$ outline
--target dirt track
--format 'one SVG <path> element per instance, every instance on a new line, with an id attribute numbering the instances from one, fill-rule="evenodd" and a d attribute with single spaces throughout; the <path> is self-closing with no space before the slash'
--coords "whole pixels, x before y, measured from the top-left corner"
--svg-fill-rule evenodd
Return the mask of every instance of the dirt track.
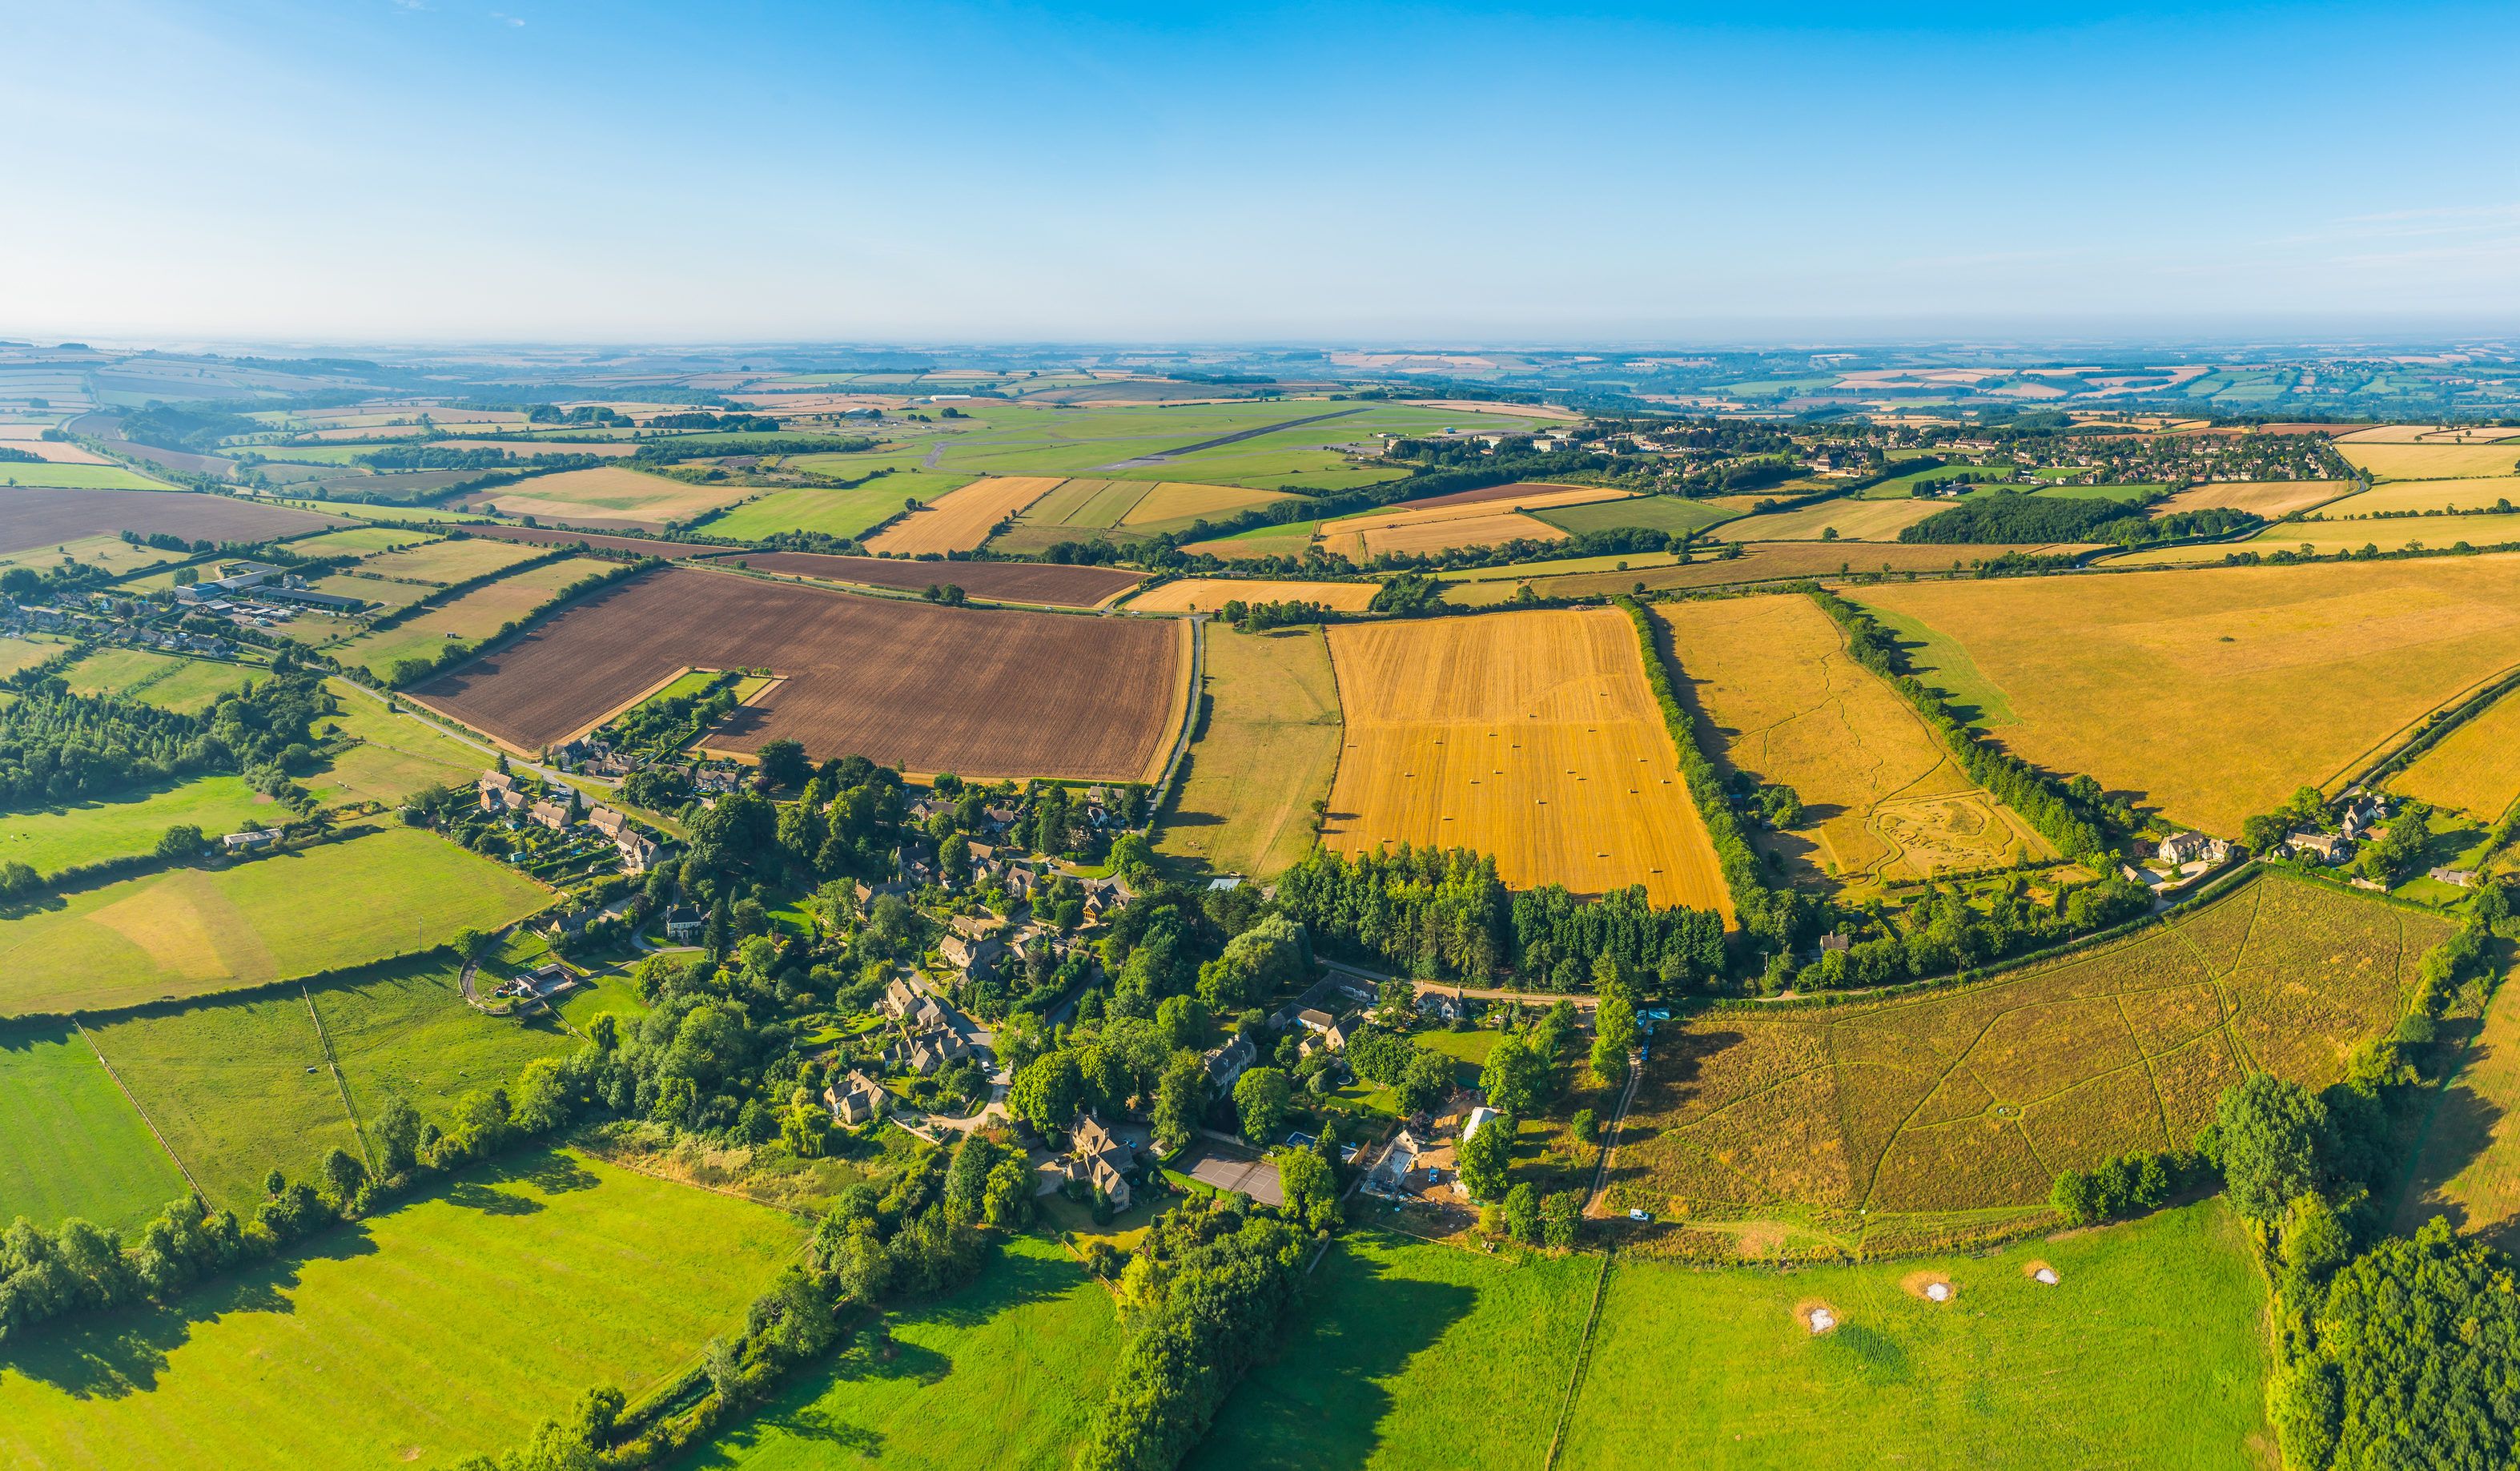
<path id="1" fill-rule="evenodd" d="M 857 754 L 912 772 L 1134 780 L 1150 779 L 1168 744 L 1186 675 L 1184 625 L 1174 621 L 943 607 L 675 566 L 641 576 L 588 599 L 508 646 L 408 691 L 433 708 L 528 751 L 563 738 L 681 668 L 770 668 L 783 681 L 710 736 L 711 746 L 745 752 L 781 737 L 799 739 L 813 759 Z"/>

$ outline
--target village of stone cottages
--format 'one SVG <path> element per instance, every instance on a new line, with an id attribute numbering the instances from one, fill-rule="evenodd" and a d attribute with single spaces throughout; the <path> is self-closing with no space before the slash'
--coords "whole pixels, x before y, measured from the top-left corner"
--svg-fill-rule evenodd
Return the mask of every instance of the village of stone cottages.
<path id="1" fill-rule="evenodd" d="M 466 937 L 465 997 L 484 1011 L 559 1019 L 572 997 L 610 986 L 656 992 L 676 969 L 712 958 L 774 981 L 816 1048 L 793 1096 L 816 1105 L 811 1128 L 768 1116 L 751 1132 L 829 1159 L 882 1150 L 885 1125 L 938 1143 L 989 1127 L 1024 1147 L 1036 1204 L 1097 1270 L 1117 1271 L 1113 1241 L 1171 1196 L 1208 1187 L 1282 1207 L 1289 1188 L 1332 1190 L 1333 1172 L 1283 1171 L 1288 1146 L 1361 1171 L 1360 1191 L 1454 1231 L 1477 1216 L 1456 1153 L 1490 1118 L 1477 1060 L 1500 1021 L 1524 1020 L 1564 1041 L 1589 1023 L 1589 996 L 1531 1008 L 1342 966 L 1315 955 L 1303 924 L 1261 912 L 1277 892 L 1227 874 L 1181 886 L 1158 882 L 1147 834 L 1152 795 L 1144 785 L 914 783 L 857 757 L 811 767 L 778 742 L 757 763 L 651 761 L 606 733 L 480 773 L 468 803 L 451 790 L 423 795 L 405 816 L 562 888 L 567 899 L 504 934 Z M 1235 935 L 1217 959 L 1174 961 L 1218 933 Z M 1156 985 L 1159 966 L 1193 965 L 1194 985 Z M 630 793 L 685 814 L 594 799 L 588 793 Z"/>

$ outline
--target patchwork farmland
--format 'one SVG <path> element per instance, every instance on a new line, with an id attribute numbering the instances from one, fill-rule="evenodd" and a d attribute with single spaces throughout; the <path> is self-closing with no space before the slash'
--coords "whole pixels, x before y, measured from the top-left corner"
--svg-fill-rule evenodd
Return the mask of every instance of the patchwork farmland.
<path id="1" fill-rule="evenodd" d="M 778 738 L 798 738 L 816 760 L 857 753 L 912 771 L 1147 780 L 1160 768 L 1179 726 L 1187 681 L 1187 628 L 1174 622 L 1001 610 L 957 609 L 678 567 L 649 573 L 585 600 L 500 648 L 409 691 L 413 699 L 523 750 L 537 749 L 587 729 L 681 668 L 771 668 L 780 682 L 712 736 L 711 744 L 742 753 Z"/>
<path id="2" fill-rule="evenodd" d="M 2402 1016 L 2419 955 L 2452 933 L 2449 921 L 2302 880 L 2266 876 L 2198 911 L 2106 947 L 1963 988 L 1818 1009 L 1735 1007 L 1705 1012 L 1657 1042 L 1611 1168 L 1608 1204 L 1719 1223 L 1781 1211 L 1837 1235 L 1836 1251 L 1875 1233 L 1885 1242 L 2014 1228 L 2045 1219 L 2053 1176 L 2127 1151 L 2184 1147 L 2211 1120 L 2219 1092 L 2250 1071 L 2267 1071 L 2318 1089 L 2341 1074 L 2347 1052 Z M 1906 1217 L 1949 1218 L 1948 1225 L 1899 1225 Z"/>
<path id="3" fill-rule="evenodd" d="M 907 557 L 971 551 L 981 548 L 1000 523 L 1011 518 L 1060 484 L 1058 476 L 987 476 L 949 492 L 866 539 L 868 550 Z"/>
<path id="4" fill-rule="evenodd" d="M 1314 847 L 1314 803 L 1328 795 L 1341 757 L 1341 711 L 1327 644 L 1319 630 L 1300 628 L 1244 635 L 1218 629 L 1208 633 L 1204 660 L 1208 705 L 1180 794 L 1157 825 L 1157 853 L 1199 869 L 1270 879 L 1301 860 Z"/>
<path id="5" fill-rule="evenodd" d="M 609 466 L 539 475 L 481 491 L 463 500 L 466 509 L 484 511 L 494 508 L 503 514 L 604 529 L 663 530 L 668 523 L 694 519 L 742 496 L 741 487 L 694 484 L 622 467 Z"/>
<path id="6" fill-rule="evenodd" d="M 1939 636 L 1915 654 L 1920 678 L 1947 689 L 1982 686 L 1996 691 L 2018 720 L 1996 733 L 2020 757 L 2060 774 L 2085 773 L 2183 822 L 2235 837 L 2247 816 L 2271 810 L 2302 785 L 2342 782 L 2436 710 L 2520 663 L 2520 557 L 2508 555 L 2408 561 L 2140 572 L 2112 577 L 1890 585 L 1854 590 L 1861 602 L 1891 614 L 1900 629 Z"/>
<path id="7" fill-rule="evenodd" d="M 1634 627 L 1616 610 L 1508 612 L 1466 619 L 1332 626 L 1328 639 L 1347 736 L 1322 835 L 1328 847 L 1349 853 L 1403 843 L 1469 848 L 1494 855 L 1508 884 L 1555 884 L 1586 895 L 1642 884 L 1654 903 L 1732 913 L 1709 838 L 1679 775 L 1671 743 L 1643 678 Z"/>
<path id="8" fill-rule="evenodd" d="M 1664 605 L 1654 609 L 1676 662 L 1683 694 L 1706 715 L 1729 770 L 1793 788 L 1804 807 L 1804 823 L 1770 841 L 1780 853 L 1843 880 L 1908 881 L 1951 871 L 2001 868 L 2055 854 L 2029 826 L 1966 777 L 1937 735 L 1902 697 L 1846 652 L 1842 630 L 1807 597 L 1787 594 Z"/>

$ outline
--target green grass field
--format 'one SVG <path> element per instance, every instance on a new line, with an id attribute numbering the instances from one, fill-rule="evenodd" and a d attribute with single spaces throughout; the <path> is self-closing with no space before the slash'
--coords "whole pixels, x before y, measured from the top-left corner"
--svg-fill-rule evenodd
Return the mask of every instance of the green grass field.
<path id="1" fill-rule="evenodd" d="M 356 634 L 328 650 L 343 663 L 360 662 L 382 678 L 389 675 L 397 661 L 411 657 L 435 658 L 450 641 L 472 644 L 494 637 L 510 622 L 521 622 L 557 599 L 563 589 L 604 569 L 607 564 L 592 557 L 570 557 L 555 562 L 529 567 L 470 590 L 452 601 L 427 609 L 391 628 Z"/>
<path id="2" fill-rule="evenodd" d="M 730 1329 L 798 1245 L 799 1228 L 789 1217 L 737 1199 L 651 1179 L 562 1152 L 531 1152 L 490 1164 L 372 1221 L 327 1233 L 285 1258 L 193 1293 L 172 1309 L 132 1311 L 14 1341 L 0 1370 L 0 1463 L 22 1468 L 202 1468 L 433 1465 L 513 1447 L 587 1388 L 609 1383 L 636 1397 L 694 1361 L 707 1338 Z"/>
<path id="3" fill-rule="evenodd" d="M 21 565 L 42 572 L 67 558 L 120 578 L 186 557 L 190 554 L 124 542 L 116 535 L 109 533 L 0 554 L 0 573 Z"/>
<path id="4" fill-rule="evenodd" d="M 291 543 L 291 551 L 306 556 L 333 557 L 354 554 L 371 554 L 412 546 L 429 540 L 429 533 L 405 528 L 382 526 L 358 526 L 326 532 Z"/>
<path id="5" fill-rule="evenodd" d="M 287 811 L 250 790 L 238 776 L 211 776 L 153 793 L 124 795 L 70 807 L 11 814 L 0 829 L 0 863 L 24 862 L 42 873 L 152 852 L 169 826 L 191 824 L 211 837 L 287 817 Z"/>
<path id="6" fill-rule="evenodd" d="M 0 1027 L 0 1223 L 22 1216 L 48 1227 L 73 1215 L 120 1229 L 135 1226 L 189 1190 L 184 1179 L 77 1031 L 67 1024 L 22 1024 Z"/>
<path id="7" fill-rule="evenodd" d="M 171 1148 L 213 1202 L 245 1213 L 263 1198 L 261 1183 L 267 1171 L 278 1166 L 292 1179 L 309 1178 L 323 1152 L 336 1145 L 359 1154 L 359 1142 L 338 1086 L 327 1067 L 305 998 L 292 987 L 261 998 L 200 1003 L 89 1025 L 90 1036 Z"/>
<path id="8" fill-rule="evenodd" d="M 437 731 L 418 717 L 388 713 L 370 693 L 354 691 L 341 682 L 332 681 L 341 711 L 318 723 L 318 732 L 337 732 L 356 738 L 359 743 L 334 757 L 325 770 L 306 778 L 304 785 L 335 802 L 376 801 L 392 805 L 430 785 L 469 783 L 490 765 L 493 757 Z"/>
<path id="9" fill-rule="evenodd" d="M 2272 1450 L 2262 1417 L 2266 1382 L 2265 1291 L 2235 1217 L 2209 1201 L 2125 1226 L 2018 1245 L 1989 1256 L 1938 1258 L 1794 1272 L 1707 1271 L 1625 1259 L 1613 1267 L 1559 1463 L 1585 1467 L 1660 1467 L 1683 1446 L 1691 1466 L 1821 1469 L 1903 1465 L 2030 1468 L 2256 1466 Z M 1824 1303 L 1841 1326 L 1816 1337 L 1795 1316 L 1798 1306 Z M 1948 1279 L 1958 1295 L 1939 1305 L 1921 1295 L 1924 1279 Z M 2048 1287 L 2029 1275 L 2043 1262 L 2060 1277 Z"/>
<path id="10" fill-rule="evenodd" d="M 1360 1226 L 1341 1239 L 1316 1271 L 1273 1360 L 1255 1368 L 1221 1411 L 1207 1438 L 1184 1464 L 1195 1471 L 1359 1466 L 1384 1471 L 1471 1471 L 1492 1467 L 1524 1471 L 1541 1465 L 1574 1362 L 1600 1259 L 1495 1257 Z M 1695 1464 L 1668 1446 L 1663 1456 L 1639 1465 Z M 1599 1463 L 1567 1458 L 1569 1467 Z"/>
<path id="11" fill-rule="evenodd" d="M 0 921 L 0 1014 L 109 1008 L 218 991 L 365 963 L 440 945 L 459 927 L 497 928 L 549 903 L 550 890 L 420 829 L 395 827 L 218 869 L 178 869 L 73 893 Z"/>
<path id="12" fill-rule="evenodd" d="M 858 1334 L 831 1364 L 801 1371 L 792 1386 L 752 1418 L 676 1466 L 769 1471 L 881 1466 L 906 1471 L 938 1471 L 1065 1467 L 1101 1398 L 1121 1338 L 1110 1295 L 1053 1241 L 1023 1235 L 1006 1241 L 1000 1258 L 975 1283 L 930 1303 L 905 1307 L 889 1315 L 895 1354 L 886 1360 Z"/>
<path id="13" fill-rule="evenodd" d="M 312 997 L 360 1123 L 367 1124 L 389 1096 L 408 1097 L 427 1117 L 443 1118 L 458 1095 L 476 1089 L 509 1083 L 531 1059 L 574 1050 L 581 1043 L 546 1017 L 500 1017 L 484 1015 L 463 1002 L 458 989 L 459 964 L 450 957 L 386 965 L 372 976 L 316 990 Z M 496 982 L 483 979 L 485 992 Z"/>
<path id="14" fill-rule="evenodd" d="M 881 476 L 854 488 L 798 488 L 776 490 L 695 524 L 695 529 L 709 535 L 756 541 L 782 531 L 797 530 L 853 538 L 902 511 L 906 498 L 929 502 L 977 478 L 973 474 L 929 472 L 908 469 Z M 843 457 L 801 457 L 791 464 L 836 474 L 864 473 L 866 466 L 851 467 L 829 463 Z"/>
<path id="15" fill-rule="evenodd" d="M 260 666 L 181 657 L 133 648 L 110 648 L 97 651 L 71 665 L 65 675 L 73 694 L 119 693 L 157 707 L 186 714 L 199 714 L 211 708 L 219 699 L 269 674 Z"/>
<path id="16" fill-rule="evenodd" d="M 1645 496 L 1531 512 L 1536 518 L 1574 535 L 1621 528 L 1642 527 L 1673 534 L 1701 530 L 1734 517 L 1734 513 L 1705 503 L 1666 496 Z"/>
<path id="17" fill-rule="evenodd" d="M 1984 674 L 1956 640 L 1926 625 L 1920 620 L 1875 607 L 1867 610 L 1900 639 L 1925 683 L 1942 693 L 1977 730 L 1990 731 L 2018 724 L 2019 720 L 2002 690 Z"/>
<path id="18" fill-rule="evenodd" d="M 1264 882 L 1300 861 L 1316 841 L 1312 801 L 1327 796 L 1338 760 L 1343 725 L 1327 645 L 1318 629 L 1296 629 L 1247 636 L 1216 628 L 1205 637 L 1210 713 L 1192 753 L 1180 796 L 1166 813 L 1156 835 L 1157 851 L 1166 858 L 1211 872 L 1246 874 Z"/>
<path id="19" fill-rule="evenodd" d="M 117 465 L 55 464 L 11 464 L 0 466 L 0 485 L 84 489 L 170 490 L 174 487 Z"/>

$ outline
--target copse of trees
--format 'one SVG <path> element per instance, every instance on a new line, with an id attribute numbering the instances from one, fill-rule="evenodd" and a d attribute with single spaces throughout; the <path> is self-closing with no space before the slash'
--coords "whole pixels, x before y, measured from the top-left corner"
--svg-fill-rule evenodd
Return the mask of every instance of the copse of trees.
<path id="1" fill-rule="evenodd" d="M 1345 856 L 1319 848 L 1281 878 L 1278 904 L 1319 941 L 1420 977 L 1488 980 L 1510 968 L 1534 985 L 1573 991 L 1591 985 L 1596 961 L 1607 956 L 1627 970 L 1675 986 L 1710 980 L 1723 970 L 1721 916 L 1688 908 L 1654 908 L 1639 886 L 1616 892 L 1594 904 L 1581 904 L 1554 884 L 1513 895 L 1498 876 L 1493 858 L 1464 849 L 1403 847 L 1397 850 Z"/>
<path id="2" fill-rule="evenodd" d="M 297 772 L 314 759 L 310 724 L 331 708 L 331 700 L 315 675 L 285 671 L 223 699 L 205 715 L 181 715 L 113 694 L 74 695 L 58 675 L 40 679 L 0 711 L 0 810 L 71 802 L 213 771 L 249 772 L 260 766 Z"/>
<path id="3" fill-rule="evenodd" d="M 1213 1196 L 1184 1202 L 1155 1222 L 1121 1280 L 1122 1305 L 1130 1332 L 1075 1464 L 1082 1471 L 1170 1471 L 1203 1436 L 1216 1411 L 1253 1362 L 1266 1353 L 1297 1292 L 1304 1237 L 1287 1222 L 1248 1210 L 1237 1197 Z"/>

